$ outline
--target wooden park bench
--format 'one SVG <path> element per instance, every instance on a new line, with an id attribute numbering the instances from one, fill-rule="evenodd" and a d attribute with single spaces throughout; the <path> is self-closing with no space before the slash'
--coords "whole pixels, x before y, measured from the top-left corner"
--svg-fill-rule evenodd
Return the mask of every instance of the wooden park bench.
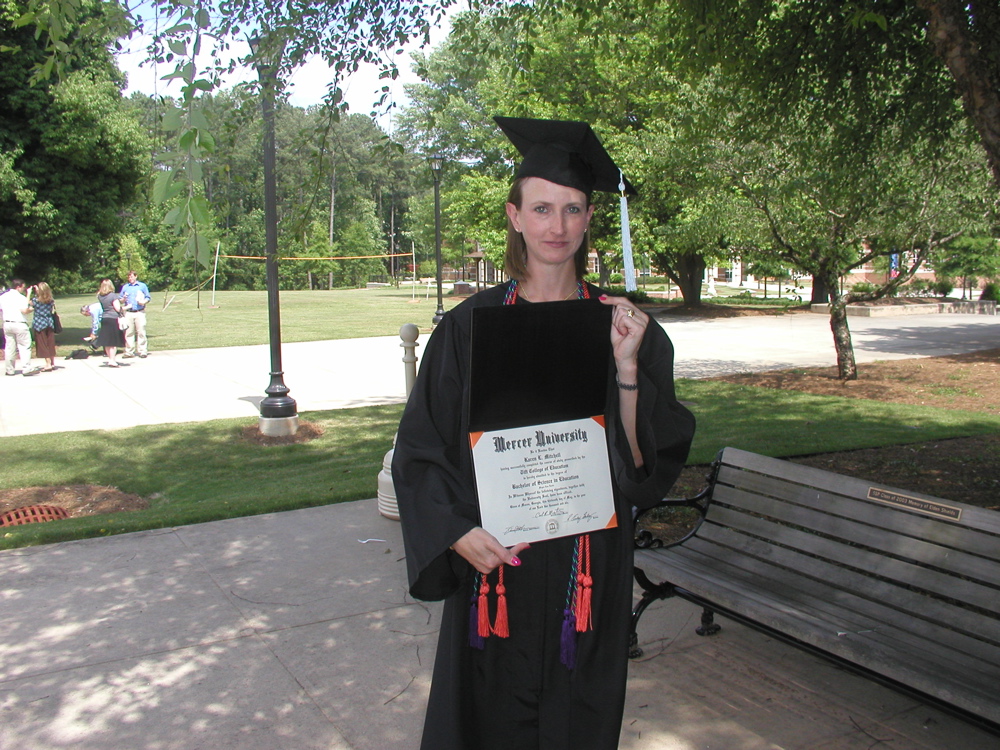
<path id="1" fill-rule="evenodd" d="M 635 577 L 645 591 L 633 614 L 630 656 L 640 656 L 635 627 L 650 602 L 677 595 L 704 608 L 698 634 L 711 635 L 720 629 L 713 619 L 715 612 L 789 642 L 895 688 L 953 712 L 993 732 L 1000 732 L 1000 513 L 872 483 L 727 447 L 713 464 L 707 488 L 695 498 L 663 501 L 656 508 L 689 506 L 698 512 L 695 528 L 678 541 L 665 544 L 642 528 L 644 512 L 637 520 Z"/>

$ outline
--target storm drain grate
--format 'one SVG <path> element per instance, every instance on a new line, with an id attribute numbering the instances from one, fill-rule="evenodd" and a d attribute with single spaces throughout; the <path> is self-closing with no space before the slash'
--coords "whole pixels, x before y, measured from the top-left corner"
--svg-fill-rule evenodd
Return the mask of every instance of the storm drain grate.
<path id="1" fill-rule="evenodd" d="M 61 507 L 46 505 L 36 505 L 15 509 L 0 515 L 0 527 L 64 519 L 69 517 L 67 510 Z"/>

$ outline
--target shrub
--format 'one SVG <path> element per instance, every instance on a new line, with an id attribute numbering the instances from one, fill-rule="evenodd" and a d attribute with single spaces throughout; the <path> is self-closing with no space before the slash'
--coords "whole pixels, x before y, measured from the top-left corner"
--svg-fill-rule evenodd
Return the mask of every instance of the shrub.
<path id="1" fill-rule="evenodd" d="M 1000 302 L 1000 285 L 996 282 L 988 282 L 983 288 L 979 300 Z"/>
<path id="2" fill-rule="evenodd" d="M 877 289 L 876 285 L 870 282 L 859 282 L 852 285 L 850 290 L 852 294 L 865 294 L 874 293 Z"/>
<path id="3" fill-rule="evenodd" d="M 612 296 L 622 296 L 626 297 L 635 304 L 643 304 L 651 302 L 651 300 L 646 292 L 639 290 L 632 292 L 626 292 L 624 286 L 609 286 L 605 290 Z"/>
<path id="4" fill-rule="evenodd" d="M 933 282 L 931 285 L 931 290 L 936 296 L 947 297 L 954 290 L 953 282 L 949 279 L 943 278 Z"/>
<path id="5" fill-rule="evenodd" d="M 901 295 L 915 297 L 926 296 L 929 292 L 931 284 L 927 279 L 914 279 L 899 289 Z"/>

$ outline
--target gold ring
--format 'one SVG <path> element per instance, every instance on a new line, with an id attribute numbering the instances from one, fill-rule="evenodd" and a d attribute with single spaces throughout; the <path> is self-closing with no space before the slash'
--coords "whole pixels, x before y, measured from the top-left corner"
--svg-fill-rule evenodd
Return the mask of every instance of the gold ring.
<path id="1" fill-rule="evenodd" d="M 635 317 L 634 316 L 634 312 L 631 308 L 626 310 L 626 315 L 631 318 Z"/>

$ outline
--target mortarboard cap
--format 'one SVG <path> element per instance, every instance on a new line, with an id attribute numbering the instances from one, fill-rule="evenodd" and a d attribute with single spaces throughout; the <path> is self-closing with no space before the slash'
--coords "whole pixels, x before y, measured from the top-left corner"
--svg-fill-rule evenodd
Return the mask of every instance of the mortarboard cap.
<path id="1" fill-rule="evenodd" d="M 516 177 L 539 177 L 554 183 L 578 189 L 589 195 L 595 190 L 618 193 L 622 178 L 619 169 L 605 149 L 588 123 L 584 122 L 501 117 L 493 119 L 524 158 Z M 628 180 L 624 180 L 625 192 L 632 195 L 638 194 Z"/>

